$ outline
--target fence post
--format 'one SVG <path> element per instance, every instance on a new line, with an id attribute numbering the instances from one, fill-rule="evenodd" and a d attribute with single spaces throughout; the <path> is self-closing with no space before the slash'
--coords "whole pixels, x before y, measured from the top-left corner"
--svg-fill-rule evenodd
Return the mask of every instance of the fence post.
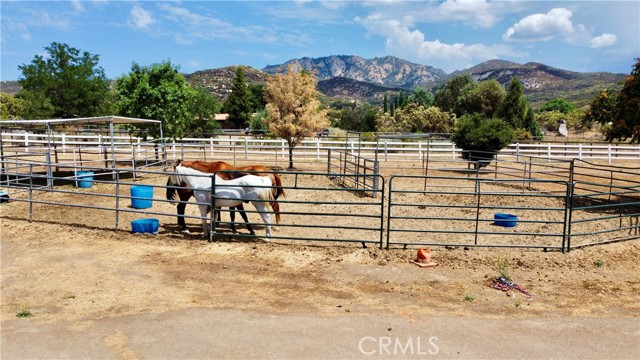
<path id="1" fill-rule="evenodd" d="M 211 158 L 213 161 L 214 157 L 214 150 L 213 137 L 210 137 L 209 141 L 210 147 L 210 152 Z"/>
<path id="2" fill-rule="evenodd" d="M 422 149 L 422 143 L 420 140 L 418 144 L 419 156 L 419 157 L 420 162 L 423 158 Z"/>
<path id="3" fill-rule="evenodd" d="M 33 217 L 33 168 L 34 164 L 30 164 L 29 167 L 29 223 L 32 223 Z"/>
<path id="4" fill-rule="evenodd" d="M 579 151 L 578 158 L 580 160 L 582 160 L 582 145 L 581 142 L 578 146 Z"/>
<path id="5" fill-rule="evenodd" d="M 282 158 L 285 159 L 285 140 L 283 139 L 281 139 L 281 146 L 282 154 Z"/>
<path id="6" fill-rule="evenodd" d="M 26 152 L 29 152 L 29 134 L 25 132 L 24 135 L 24 142 L 26 150 Z"/>
<path id="7" fill-rule="evenodd" d="M 551 160 L 551 144 L 549 144 L 551 143 L 547 144 L 547 149 L 548 161 L 550 164 Z"/>
<path id="8" fill-rule="evenodd" d="M 518 143 L 516 143 L 516 159 L 517 163 L 519 161 L 520 149 L 520 144 Z"/>
<path id="9" fill-rule="evenodd" d="M 245 145 L 244 143 L 245 147 L 245 160 L 249 159 L 248 158 L 248 138 L 245 137 Z"/>
<path id="10" fill-rule="evenodd" d="M 115 210 L 115 226 L 114 231 L 117 232 L 119 223 L 119 213 L 120 187 L 120 172 L 116 171 L 115 177 L 116 175 L 116 184 L 115 195 L 116 199 Z M 136 174 L 135 167 L 133 172 L 134 176 L 134 181 L 135 179 L 135 172 Z M 132 148 L 132 152 L 136 150 Z"/>
<path id="11" fill-rule="evenodd" d="M 452 160 L 455 160 L 455 143 L 452 143 Z"/>
<path id="12" fill-rule="evenodd" d="M 132 147 L 132 165 L 133 173 L 132 171 L 133 176 L 133 180 L 136 181 L 136 175 L 137 171 L 136 169 L 137 165 L 136 156 L 136 152 L 135 147 Z M 116 176 L 119 176 L 119 172 L 116 172 Z M 175 152 L 174 154 L 174 161 L 175 159 Z M 116 225 L 116 231 L 117 229 L 117 223 Z M 118 181 L 118 178 L 115 180 Z"/>
<path id="13" fill-rule="evenodd" d="M 388 142 L 386 139 L 384 142 L 384 150 L 385 158 L 385 162 L 388 161 Z"/>
<path id="14" fill-rule="evenodd" d="M 66 141 L 66 134 L 64 133 L 61 134 L 62 147 L 63 153 L 66 154 L 66 148 L 67 150 Z"/>
<path id="15" fill-rule="evenodd" d="M 47 174 L 47 187 L 50 189 L 54 188 L 53 187 L 53 175 L 51 159 L 51 154 L 47 152 L 46 156 L 47 168 L 46 172 Z M 29 175 L 32 176 L 32 174 Z"/>
<path id="16" fill-rule="evenodd" d="M 611 164 L 612 159 L 611 144 L 609 144 L 608 147 L 608 164 Z"/>
<path id="17" fill-rule="evenodd" d="M 319 138 L 317 139 L 316 139 L 317 155 L 317 159 L 320 159 L 320 142 Z"/>

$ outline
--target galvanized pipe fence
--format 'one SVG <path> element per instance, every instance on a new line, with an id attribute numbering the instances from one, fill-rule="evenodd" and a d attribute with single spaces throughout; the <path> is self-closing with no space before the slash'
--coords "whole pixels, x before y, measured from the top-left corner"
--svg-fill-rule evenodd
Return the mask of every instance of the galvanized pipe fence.
<path id="1" fill-rule="evenodd" d="M 272 239 L 287 241 L 318 242 L 328 241 L 367 244 L 389 248 L 415 246 L 500 247 L 534 248 L 563 251 L 596 244 L 640 238 L 639 212 L 640 204 L 640 168 L 622 168 L 615 171 L 603 168 L 597 170 L 609 173 L 608 181 L 565 180 L 536 178 L 548 171 L 533 172 L 516 179 L 503 178 L 494 172 L 453 175 L 442 171 L 437 175 L 391 175 L 387 189 L 385 177 L 378 174 L 349 174 L 356 178 L 375 178 L 380 185 L 378 189 L 368 187 L 356 189 L 331 179 L 332 172 L 280 172 L 287 197 L 279 199 L 283 221 Z M 62 176 L 37 171 L 38 164 L 29 164 L 28 177 L 23 172 L 6 174 L 10 177 L 22 176 L 21 181 L 9 184 L 7 193 L 12 201 L 3 205 L 2 217 L 6 217 L 12 207 L 25 202 L 29 221 L 33 221 L 40 205 L 78 208 L 78 221 L 95 216 L 94 211 L 110 213 L 113 218 L 113 230 L 124 230 L 128 222 L 142 216 L 160 217 L 165 232 L 177 232 L 175 206 L 162 196 L 170 186 L 165 183 L 171 172 L 154 169 L 136 169 L 134 178 L 131 169 L 117 169 L 109 173 L 100 173 L 101 168 L 82 168 L 86 170 L 95 170 L 94 187 L 88 189 L 76 188 L 77 176 Z M 128 191 L 133 185 L 147 184 L 154 188 L 154 208 L 141 210 L 126 205 L 132 198 Z M 210 233 L 213 238 L 250 237 L 244 231 L 236 235 L 229 232 L 231 222 L 212 219 L 209 214 L 209 224 L 216 229 Z M 499 226 L 495 219 L 496 212 L 517 215 L 517 225 L 513 227 Z M 569 168 L 573 177 L 587 177 L 593 165 L 578 163 Z M 259 235 L 264 226 L 251 205 L 244 209 L 254 219 L 251 223 Z M 200 234 L 202 216 L 185 214 L 185 218 L 198 221 L 189 227 Z M 510 176 L 523 172 L 517 163 L 499 165 L 514 172 Z M 62 195 L 65 201 L 52 200 Z M 604 175 L 591 180 L 605 180 Z M 235 225 L 242 229 L 242 223 L 235 221 Z M 213 187 L 217 186 L 211 175 Z M 190 205 L 196 204 L 192 198 Z"/>
<path id="2" fill-rule="evenodd" d="M 485 247 L 511 247 L 552 249 L 564 251 L 567 233 L 566 224 L 568 208 L 569 190 L 567 181 L 535 180 L 524 180 L 500 180 L 477 178 L 446 176 L 419 176 L 397 175 L 390 178 L 389 185 L 387 224 L 387 249 L 393 245 L 410 246 L 438 245 L 442 246 Z M 514 226 L 502 227 L 495 219 L 496 213 L 516 216 Z M 545 190 L 536 190 L 537 186 Z"/>

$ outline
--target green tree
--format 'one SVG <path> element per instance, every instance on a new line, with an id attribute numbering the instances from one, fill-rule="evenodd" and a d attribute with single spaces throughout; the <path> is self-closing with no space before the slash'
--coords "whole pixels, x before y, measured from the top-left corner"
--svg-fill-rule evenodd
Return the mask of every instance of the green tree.
<path id="1" fill-rule="evenodd" d="M 348 130 L 362 132 L 374 132 L 376 128 L 376 121 L 377 113 L 376 108 L 368 104 L 366 104 L 361 106 L 345 107 L 342 111 L 340 115 L 339 127 L 345 130 Z"/>
<path id="2" fill-rule="evenodd" d="M 611 136 L 610 140 L 615 139 L 625 140 L 630 137 L 632 142 L 640 143 L 640 58 L 637 58 L 634 68 L 628 77 L 626 78 L 622 89 L 618 95 L 616 104 L 617 112 L 617 119 L 612 125 Z"/>
<path id="3" fill-rule="evenodd" d="M 203 88 L 193 88 L 193 95 L 191 99 L 190 110 L 192 117 L 188 123 L 185 132 L 190 133 L 201 133 L 208 134 L 217 132 L 220 128 L 220 126 L 215 119 L 215 114 L 219 112 L 222 106 L 219 100 L 207 90 Z"/>
<path id="4" fill-rule="evenodd" d="M 604 134 L 607 139 L 611 141 L 616 138 L 616 134 L 609 125 L 614 123 L 617 119 L 617 97 L 615 93 L 612 93 L 605 89 L 595 96 L 584 115 L 583 122 L 584 124 L 595 123 L 600 124 L 605 131 Z"/>
<path id="5" fill-rule="evenodd" d="M 528 104 L 524 95 L 524 87 L 520 82 L 519 78 L 515 77 L 511 81 L 509 85 L 501 108 L 497 115 L 504 120 L 514 128 L 523 128 L 524 120 Z"/>
<path id="6" fill-rule="evenodd" d="M 163 136 L 173 138 L 182 138 L 185 131 L 193 118 L 192 109 L 191 109 L 195 91 L 187 85 L 184 76 L 178 72 L 178 67 L 174 67 L 168 60 L 159 64 L 154 64 L 149 67 L 141 66 L 134 63 L 129 74 L 117 79 L 115 90 L 117 102 L 118 114 L 124 116 L 158 120 L 162 121 Z M 137 124 L 132 127 L 137 130 L 138 134 L 145 136 L 150 135 L 157 139 L 160 135 L 157 125 Z"/>
<path id="7" fill-rule="evenodd" d="M 479 82 L 474 86 L 467 85 L 462 93 L 460 101 L 461 102 L 460 107 L 463 112 L 468 114 L 481 113 L 487 118 L 492 118 L 494 115 L 501 107 L 505 97 L 505 92 L 501 85 L 495 80 L 484 81 Z"/>
<path id="8" fill-rule="evenodd" d="M 0 92 L 0 119 L 6 120 L 13 119 L 21 119 L 23 111 L 24 106 L 24 102 L 22 99 L 18 98 L 11 94 L 3 92 Z"/>
<path id="9" fill-rule="evenodd" d="M 433 105 L 434 99 L 433 95 L 429 92 L 423 88 L 417 86 L 410 95 L 408 101 L 411 103 L 415 103 L 425 108 L 428 108 Z"/>
<path id="10" fill-rule="evenodd" d="M 256 113 L 262 111 L 265 107 L 266 103 L 264 99 L 264 84 L 254 83 L 250 83 L 252 84 L 248 84 L 248 89 L 250 96 L 249 95 L 250 101 L 250 107 L 252 113 Z"/>
<path id="11" fill-rule="evenodd" d="M 265 107 L 257 112 L 252 117 L 250 124 L 250 128 L 254 131 L 262 132 L 263 134 L 268 132 L 269 128 L 269 115 Z"/>
<path id="12" fill-rule="evenodd" d="M 21 91 L 15 97 L 23 101 L 20 110 L 20 117 L 23 119 L 49 119 L 54 118 L 55 109 L 49 98 L 47 98 L 45 93 L 40 91 Z"/>
<path id="13" fill-rule="evenodd" d="M 558 111 L 567 114 L 576 109 L 574 104 L 562 98 L 555 98 L 548 101 L 539 111 Z"/>
<path id="14" fill-rule="evenodd" d="M 443 88 L 437 91 L 434 98 L 434 105 L 438 107 L 443 111 L 454 113 L 458 116 L 462 116 L 462 112 L 460 109 L 460 102 L 459 100 L 463 90 L 466 86 L 476 82 L 469 74 L 456 75 L 448 81 Z"/>
<path id="15" fill-rule="evenodd" d="M 234 77 L 232 81 L 231 92 L 229 95 L 225 104 L 225 108 L 229 115 L 227 121 L 231 122 L 236 128 L 243 128 L 247 126 L 251 120 L 252 112 L 251 95 L 246 80 L 245 71 L 243 66 L 237 66 Z"/>
<path id="16" fill-rule="evenodd" d="M 482 115 L 478 114 L 471 115 L 467 114 L 457 121 L 455 131 L 452 137 L 452 140 L 458 148 L 463 149 L 462 158 L 474 162 L 475 169 L 488 165 L 493 159 L 497 152 L 512 142 L 514 137 L 514 131 L 503 119 L 485 119 Z"/>
<path id="17" fill-rule="evenodd" d="M 326 115 L 326 110 L 321 110 L 319 101 L 317 100 L 316 75 L 305 70 L 297 74 L 290 65 L 284 74 L 279 73 L 268 78 L 265 90 L 266 108 L 269 114 L 269 128 L 272 133 L 287 141 L 289 152 L 289 168 L 293 170 L 293 150 L 305 137 L 310 136 L 320 130 L 329 126 L 329 121 Z"/>
<path id="18" fill-rule="evenodd" d="M 383 104 L 383 113 L 385 113 L 385 115 L 388 111 L 388 101 L 387 94 L 384 95 Z"/>
<path id="19" fill-rule="evenodd" d="M 18 81 L 22 87 L 19 95 L 27 104 L 27 116 L 45 114 L 53 118 L 67 118 L 109 115 L 112 110 L 112 100 L 109 88 L 110 82 L 106 77 L 102 68 L 98 66 L 99 56 L 84 52 L 61 43 L 54 42 L 48 47 L 44 47 L 48 55 L 36 55 L 29 65 L 24 64 L 18 67 L 22 72 L 22 76 Z M 44 104 L 45 109 L 40 110 L 36 109 Z M 51 110 L 46 108 L 51 106 Z"/>
<path id="20" fill-rule="evenodd" d="M 378 131 L 383 132 L 409 132 L 432 133 L 447 133 L 451 132 L 455 121 L 455 115 L 445 112 L 434 106 L 426 108 L 415 103 L 409 103 L 404 109 L 400 109 L 392 116 L 389 114 L 383 114 L 378 117 L 376 121 Z"/>
<path id="21" fill-rule="evenodd" d="M 545 137 L 541 130 L 539 123 L 535 119 L 535 115 L 534 111 L 530 105 L 527 108 L 526 114 L 524 118 L 524 122 L 523 126 L 531 135 L 532 139 L 537 140 L 541 140 Z"/>

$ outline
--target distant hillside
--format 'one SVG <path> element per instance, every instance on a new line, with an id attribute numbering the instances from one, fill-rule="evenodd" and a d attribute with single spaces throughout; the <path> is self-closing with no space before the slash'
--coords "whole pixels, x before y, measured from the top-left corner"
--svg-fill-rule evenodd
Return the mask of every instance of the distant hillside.
<path id="1" fill-rule="evenodd" d="M 462 71 L 452 73 L 438 83 L 439 86 L 452 77 L 466 72 L 478 81 L 495 80 L 506 87 L 513 77 L 518 77 L 525 88 L 525 95 L 530 103 L 535 108 L 540 107 L 549 100 L 557 97 L 561 97 L 573 102 L 578 106 L 588 105 L 592 100 L 593 96 L 597 95 L 603 88 L 619 91 L 626 76 L 625 74 L 616 74 L 603 72 L 583 73 L 559 69 L 539 63 L 530 62 L 523 65 L 511 62 L 498 60 L 491 60 Z"/>
<path id="2" fill-rule="evenodd" d="M 333 78 L 319 81 L 317 85 L 317 90 L 329 97 L 343 99 L 382 99 L 385 93 L 405 91 L 407 90 L 400 88 L 391 88 L 362 81 L 355 80 L 343 77 L 335 77 Z"/>
<path id="3" fill-rule="evenodd" d="M 295 70 L 315 70 L 319 80 L 324 80 L 336 77 L 341 77 L 391 87 L 413 88 L 419 85 L 432 84 L 436 81 L 445 77 L 446 73 L 440 69 L 425 65 L 412 63 L 392 56 L 386 56 L 381 58 L 365 59 L 359 56 L 345 55 L 316 58 L 308 58 L 294 59 L 280 65 L 269 65 L 262 69 L 265 73 L 274 74 L 286 70 L 288 65 L 292 65 Z"/>
<path id="4" fill-rule="evenodd" d="M 18 93 L 21 89 L 21 87 L 18 82 L 19 81 L 0 81 L 0 92 L 11 93 L 9 94 L 14 94 Z"/>
<path id="5" fill-rule="evenodd" d="M 231 89 L 232 81 L 235 75 L 235 72 L 238 66 L 229 66 L 227 67 L 198 71 L 191 74 L 184 74 L 185 78 L 188 84 L 204 88 L 208 90 L 222 100 L 226 99 Z M 257 83 L 265 83 L 267 74 L 251 67 L 244 66 L 245 75 L 248 82 Z"/>

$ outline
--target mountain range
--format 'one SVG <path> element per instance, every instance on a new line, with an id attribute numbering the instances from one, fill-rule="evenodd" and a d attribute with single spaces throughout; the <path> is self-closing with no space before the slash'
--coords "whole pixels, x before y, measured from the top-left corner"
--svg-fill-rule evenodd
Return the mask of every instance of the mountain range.
<path id="1" fill-rule="evenodd" d="M 417 87 L 433 90 L 454 76 L 465 73 L 470 74 L 476 81 L 496 80 L 506 88 L 513 77 L 518 77 L 524 86 L 526 96 L 530 104 L 535 108 L 556 97 L 561 97 L 580 106 L 588 105 L 591 101 L 602 89 L 617 90 L 621 89 L 622 83 L 627 75 L 604 72 L 577 72 L 555 68 L 547 65 L 533 62 L 522 64 L 500 60 L 490 60 L 464 70 L 448 74 L 442 70 L 426 65 L 414 63 L 392 56 L 369 59 L 351 55 L 338 55 L 325 57 L 292 59 L 282 64 L 268 65 L 260 70 L 245 66 L 245 74 L 249 82 L 264 83 L 268 76 L 285 71 L 288 65 L 297 70 L 305 69 L 315 72 L 318 79 L 318 91 L 330 98 L 349 99 L 361 99 L 378 101 L 386 94 L 396 94 L 402 91 L 408 92 Z M 191 74 L 184 74 L 189 84 L 206 88 L 221 99 L 225 99 L 228 95 L 237 65 L 220 68 L 197 71 Z M 16 91 L 15 82 L 2 82 L 2 91 L 7 93 L 9 89 Z"/>
<path id="2" fill-rule="evenodd" d="M 248 81 L 261 82 L 266 81 L 267 76 L 282 72 L 289 66 L 298 71 L 303 69 L 314 71 L 318 79 L 317 90 L 328 97 L 347 100 L 360 99 L 379 101 L 384 95 L 410 91 L 419 86 L 432 91 L 456 75 L 468 73 L 477 81 L 496 80 L 506 88 L 513 77 L 518 77 L 525 88 L 525 95 L 532 106 L 536 109 L 555 97 L 561 97 L 580 106 L 588 105 L 602 89 L 620 90 L 626 75 L 603 72 L 577 72 L 555 68 L 547 65 L 533 62 L 522 64 L 500 60 L 490 60 L 464 70 L 448 74 L 440 69 L 421 64 L 417 64 L 392 56 L 368 59 L 357 56 L 341 55 L 323 57 L 292 59 L 282 64 L 268 65 L 261 70 L 247 67 L 245 70 Z M 200 71 L 185 76 L 190 83 L 203 86 L 224 99 L 228 94 L 236 66 Z"/>

